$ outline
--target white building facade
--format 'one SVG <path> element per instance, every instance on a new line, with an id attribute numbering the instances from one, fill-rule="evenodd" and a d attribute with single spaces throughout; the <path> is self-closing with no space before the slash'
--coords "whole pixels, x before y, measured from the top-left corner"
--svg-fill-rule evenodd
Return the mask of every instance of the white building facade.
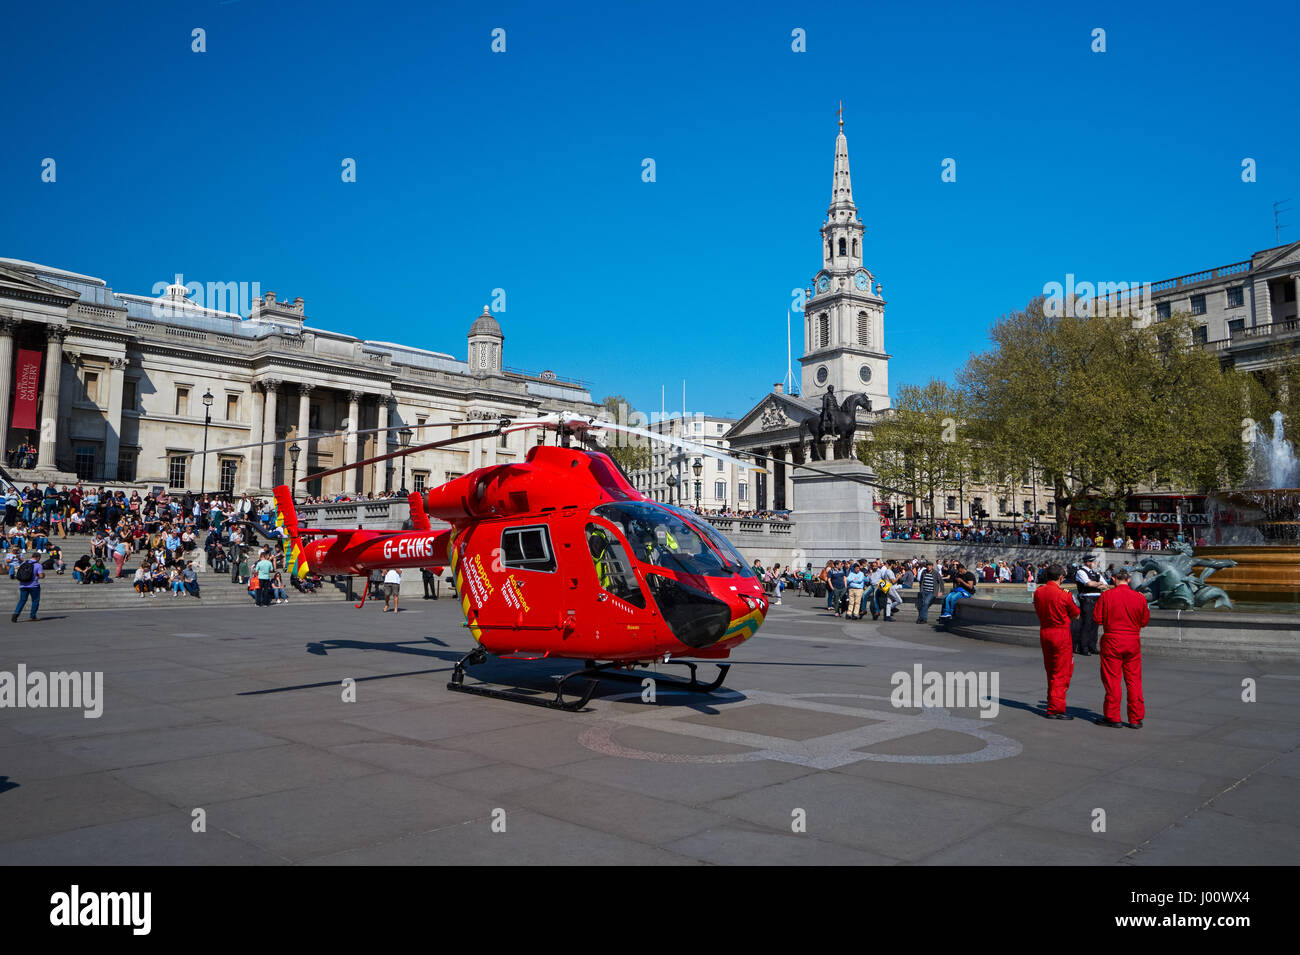
<path id="1" fill-rule="evenodd" d="M 473 432 L 503 417 L 530 417 L 549 411 L 600 412 L 584 383 L 545 372 L 530 375 L 504 366 L 504 333 L 487 307 L 470 325 L 465 360 L 419 347 L 368 340 L 309 326 L 302 297 L 286 303 L 270 292 L 252 299 L 248 317 L 196 303 L 193 288 L 175 282 L 161 297 L 115 293 L 103 279 L 14 259 L 0 259 L 0 437 L 7 452 L 26 440 L 39 444 L 38 476 L 76 476 L 87 481 L 177 489 L 267 492 L 278 483 L 397 450 L 400 429 L 412 429 L 411 445 Z M 313 481 L 305 494 L 380 494 L 402 484 L 416 491 L 483 466 L 522 459 L 533 436 L 521 433 L 417 454 Z M 284 439 L 282 444 L 228 451 L 223 448 Z M 294 443 L 301 449 L 295 475 L 287 449 Z M 39 365 L 39 396 L 33 398 L 31 380 Z M 429 422 L 456 422 L 454 427 L 419 428 Z"/>
<path id="2" fill-rule="evenodd" d="M 751 466 L 721 461 L 666 444 L 651 443 L 649 447 L 650 465 L 630 475 L 635 487 L 654 500 L 689 507 L 697 506 L 706 511 L 737 513 L 756 509 L 755 480 L 761 477 Z M 735 419 L 696 414 L 684 418 L 677 415 L 663 416 L 645 426 L 647 430 L 687 440 L 722 451 L 730 449 L 725 435 L 735 423 Z M 694 473 L 697 461 L 700 467 L 699 477 Z"/>

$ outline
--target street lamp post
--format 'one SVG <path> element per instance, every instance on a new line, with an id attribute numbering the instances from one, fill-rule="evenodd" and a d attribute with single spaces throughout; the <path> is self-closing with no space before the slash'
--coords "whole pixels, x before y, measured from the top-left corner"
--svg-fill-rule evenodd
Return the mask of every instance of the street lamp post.
<path id="1" fill-rule="evenodd" d="M 669 495 L 670 503 L 680 505 L 680 497 L 676 492 L 679 483 L 675 475 L 671 471 L 665 482 L 669 489 Z"/>
<path id="2" fill-rule="evenodd" d="M 208 430 L 211 418 L 211 408 L 215 399 L 208 388 L 202 399 L 203 404 L 205 407 L 205 417 L 203 447 L 203 457 L 201 467 L 201 486 L 200 497 L 206 493 L 206 460 L 207 452 Z"/>
<path id="3" fill-rule="evenodd" d="M 697 457 L 692 464 L 692 470 L 695 476 L 695 492 L 696 508 L 698 512 L 701 507 L 701 503 L 702 483 L 700 479 L 702 474 L 703 469 L 702 460 Z"/>
<path id="4" fill-rule="evenodd" d="M 294 493 L 296 486 L 296 475 L 301 452 L 301 448 L 296 442 L 288 448 L 290 454 L 292 473 L 292 478 L 289 486 L 291 501 L 294 499 Z"/>
<path id="5" fill-rule="evenodd" d="M 404 450 L 409 447 L 413 434 L 413 428 L 405 427 L 398 431 L 400 447 Z M 401 484 L 400 492 L 404 495 L 408 493 L 405 484 L 405 470 L 406 458 L 403 454 L 402 461 Z"/>

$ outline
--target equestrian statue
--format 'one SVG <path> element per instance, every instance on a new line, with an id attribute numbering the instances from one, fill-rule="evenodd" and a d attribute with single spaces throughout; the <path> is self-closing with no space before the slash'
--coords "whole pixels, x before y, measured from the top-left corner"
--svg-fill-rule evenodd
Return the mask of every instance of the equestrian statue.
<path id="1" fill-rule="evenodd" d="M 852 393 L 839 404 L 832 385 L 823 397 L 820 414 L 808 416 L 799 426 L 801 440 L 806 430 L 812 441 L 812 460 L 825 460 L 822 443 L 828 438 L 833 439 L 833 456 L 838 459 L 847 459 L 853 457 L 853 444 L 856 431 L 856 413 L 860 409 L 868 412 L 872 410 L 870 399 L 863 393 Z"/>

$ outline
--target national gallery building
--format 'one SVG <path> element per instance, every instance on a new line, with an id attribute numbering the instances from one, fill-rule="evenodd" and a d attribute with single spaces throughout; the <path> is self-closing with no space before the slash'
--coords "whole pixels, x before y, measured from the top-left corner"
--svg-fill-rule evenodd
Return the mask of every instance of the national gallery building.
<path id="1" fill-rule="evenodd" d="M 472 432 L 503 417 L 530 417 L 550 411 L 600 412 L 586 385 L 548 371 L 531 374 L 505 367 L 502 329 L 487 308 L 469 324 L 465 357 L 311 328 L 302 297 L 280 302 L 272 292 L 252 299 L 248 317 L 191 300 L 196 285 L 172 284 L 160 298 L 116 292 L 102 279 L 24 261 L 0 258 L 0 436 L 6 456 L 23 443 L 37 447 L 36 470 L 17 472 L 15 480 L 53 479 L 192 489 L 264 492 L 295 477 L 289 447 L 299 447 L 296 478 L 393 451 L 401 441 L 417 444 Z M 483 466 L 522 459 L 533 436 L 526 432 L 416 454 L 396 459 L 310 483 L 305 494 L 379 493 L 402 484 L 417 491 Z M 282 445 L 227 451 L 221 449 L 288 438 Z M 460 427 L 420 429 L 416 426 L 437 421 L 465 422 Z M 346 429 L 387 432 L 333 435 Z"/>

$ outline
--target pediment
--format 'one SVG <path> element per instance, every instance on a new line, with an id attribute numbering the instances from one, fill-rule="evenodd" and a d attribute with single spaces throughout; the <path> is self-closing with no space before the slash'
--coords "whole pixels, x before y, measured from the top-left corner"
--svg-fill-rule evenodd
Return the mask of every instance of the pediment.
<path id="1" fill-rule="evenodd" d="M 1276 251 L 1276 253 L 1256 263 L 1252 263 L 1251 272 L 1257 272 L 1280 267 L 1290 264 L 1300 265 L 1300 240 Z"/>
<path id="2" fill-rule="evenodd" d="M 817 410 L 802 402 L 801 398 L 784 394 L 768 393 L 754 407 L 737 421 L 724 437 L 729 441 L 755 436 L 774 434 L 797 430 L 800 423 L 815 414 Z"/>
<path id="3" fill-rule="evenodd" d="M 0 265 L 0 297 L 35 298 L 47 300 L 52 299 L 58 300 L 66 304 L 70 304 L 80 299 L 79 293 L 65 287 L 44 281 L 24 272 Z"/>

